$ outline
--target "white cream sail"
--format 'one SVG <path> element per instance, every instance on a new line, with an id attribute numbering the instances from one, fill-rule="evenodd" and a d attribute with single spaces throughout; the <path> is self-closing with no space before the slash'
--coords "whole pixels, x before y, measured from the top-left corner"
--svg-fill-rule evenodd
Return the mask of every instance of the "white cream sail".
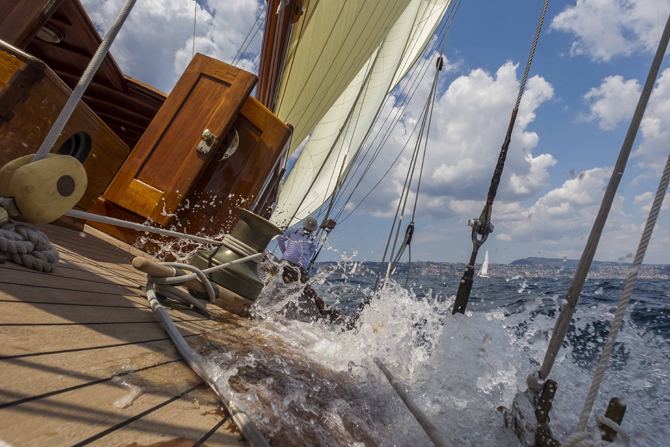
<path id="1" fill-rule="evenodd" d="M 320 207 L 332 193 L 339 181 L 351 165 L 389 92 L 397 85 L 420 55 L 447 10 L 450 0 L 412 0 L 389 32 L 377 51 L 375 51 L 350 84 L 319 123 L 315 129 L 281 190 L 276 210 L 271 219 L 277 226 L 286 227 L 302 219 Z"/>
<path id="2" fill-rule="evenodd" d="M 303 15 L 293 30 L 284 66 L 274 112 L 283 121 L 295 126 L 289 154 L 297 148 L 336 101 L 376 50 L 381 42 L 406 8 L 411 0 L 311 0 L 305 2 Z"/>

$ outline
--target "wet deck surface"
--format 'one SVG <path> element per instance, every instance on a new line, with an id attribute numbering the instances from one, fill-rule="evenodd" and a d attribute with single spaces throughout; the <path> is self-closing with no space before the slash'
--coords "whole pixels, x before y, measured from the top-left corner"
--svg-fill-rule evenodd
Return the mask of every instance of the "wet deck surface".
<path id="1" fill-rule="evenodd" d="M 229 418 L 218 408 L 219 400 L 180 358 L 158 319 L 152 312 L 140 287 L 144 285 L 145 278 L 131 267 L 130 260 L 142 253 L 87 226 L 84 233 L 49 225 L 37 227 L 46 234 L 62 255 L 57 271 L 50 274 L 39 273 L 8 262 L 0 266 L 0 445 L 21 446 L 178 446 L 244 446 Z M 190 310 L 170 309 L 170 315 L 188 342 L 197 347 L 203 334 L 223 330 L 221 325 Z M 144 392 L 133 400 L 139 389 Z"/>

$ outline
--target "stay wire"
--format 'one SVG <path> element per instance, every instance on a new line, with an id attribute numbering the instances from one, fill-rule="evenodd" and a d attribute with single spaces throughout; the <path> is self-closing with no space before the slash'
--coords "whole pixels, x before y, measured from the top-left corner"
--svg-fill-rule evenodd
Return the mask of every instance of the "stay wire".
<path id="1" fill-rule="evenodd" d="M 239 61 L 255 38 L 261 27 L 258 23 L 262 15 L 266 8 L 261 7 L 259 12 L 254 23 L 250 29 L 232 61 L 230 65 L 235 65 L 235 63 Z M 255 32 L 247 44 L 247 41 L 251 33 L 255 28 L 256 30 Z M 194 25 L 194 37 L 195 35 L 195 23 Z M 238 61 L 238 56 L 241 58 Z M 258 28 L 256 29 L 257 24 Z"/>
<path id="2" fill-rule="evenodd" d="M 383 267 L 383 265 L 386 260 L 386 258 L 392 237 L 393 231 L 397 222 L 399 215 L 400 208 L 402 204 L 402 193 L 405 189 L 411 172 L 412 161 L 415 159 L 416 151 L 413 151 L 412 156 L 410 163 L 410 167 L 408 170 L 401 194 L 396 211 L 394 218 L 389 236 L 385 248 L 376 279 L 375 284 L 373 291 L 377 291 L 381 274 Z"/>
<path id="3" fill-rule="evenodd" d="M 484 226 L 484 232 L 490 227 L 492 206 L 496 195 L 503 171 L 507 153 L 511 142 L 511 138 L 521 101 L 523 95 L 538 42 L 540 34 L 544 21 L 549 0 L 545 0 L 539 22 L 537 27 L 532 46 L 527 62 L 515 105 L 511 117 L 507 133 L 501 149 L 498 161 L 496 165 L 487 196 L 487 201 L 488 211 L 486 214 L 486 222 Z"/>
<path id="4" fill-rule="evenodd" d="M 438 63 L 430 92 L 422 112 L 421 126 L 417 138 L 416 146 L 415 146 L 401 194 L 396 212 L 377 277 L 374 290 L 376 291 L 379 285 L 379 281 L 390 243 L 391 239 L 394 239 L 390 254 L 384 282 L 388 278 L 391 272 L 396 267 L 400 257 L 404 251 L 406 245 L 402 243 L 402 248 L 398 248 L 399 252 L 396 255 L 396 250 L 405 210 L 409 196 L 412 181 L 415 173 L 422 142 L 428 119 L 429 113 L 434 102 L 436 88 L 438 76 L 440 69 L 440 64 Z M 395 229 L 395 238 L 392 236 Z M 425 146 L 424 147 L 424 160 L 425 158 Z M 405 241 L 408 241 L 406 236 Z M 398 224 L 396 228 L 396 221 Z"/>
<path id="5" fill-rule="evenodd" d="M 545 17 L 549 0 L 544 0 L 542 11 L 536 30 L 515 105 L 512 111 L 509 124 L 492 177 L 485 205 L 478 219 L 473 221 L 471 235 L 473 247 L 470 257 L 460 281 L 453 307 L 452 314 L 465 312 L 474 280 L 474 270 L 479 248 L 484 244 L 492 230 L 491 222 L 493 203 L 500 183 L 516 120 L 521 101 Z"/>
<path id="6" fill-rule="evenodd" d="M 569 328 L 572 317 L 597 248 L 620 182 L 626 167 L 637 134 L 661 66 L 667 48 L 670 41 L 670 15 L 649 70 L 648 75 L 626 135 L 604 194 L 598 213 L 591 230 L 571 284 L 565 296 L 564 304 L 558 317 L 539 373 L 540 379 L 546 379 L 550 373 L 557 355 Z"/>
<path id="7" fill-rule="evenodd" d="M 412 183 L 418 160 L 418 156 L 421 151 L 421 146 L 424 142 L 424 149 L 421 167 L 419 171 L 418 185 L 413 207 L 412 219 L 408 227 L 408 232 L 411 226 L 413 232 L 416 207 L 418 202 L 420 181 L 424 165 L 430 121 L 429 116 L 432 118 L 432 113 L 438 76 L 441 66 L 442 56 L 440 56 L 436 65 L 436 71 L 424 111 L 421 128 L 416 143 L 414 166 L 412 168 L 412 174 L 406 189 L 403 207 L 399 224 L 397 228 L 391 258 L 395 252 L 396 244 L 398 240 L 406 205 L 408 201 Z M 411 235 L 407 233 L 403 242 L 399 248 L 392 265 L 389 266 L 386 277 L 388 278 L 389 272 L 395 270 L 404 251 L 411 239 Z"/>

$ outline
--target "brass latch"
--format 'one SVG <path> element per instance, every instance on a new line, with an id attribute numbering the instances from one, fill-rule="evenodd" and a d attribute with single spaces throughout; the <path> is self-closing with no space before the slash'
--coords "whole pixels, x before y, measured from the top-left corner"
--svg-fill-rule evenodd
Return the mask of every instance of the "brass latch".
<path id="1" fill-rule="evenodd" d="M 205 129 L 201 135 L 201 139 L 196 149 L 199 152 L 207 155 L 216 142 L 218 137 L 210 132 L 208 129 Z"/>

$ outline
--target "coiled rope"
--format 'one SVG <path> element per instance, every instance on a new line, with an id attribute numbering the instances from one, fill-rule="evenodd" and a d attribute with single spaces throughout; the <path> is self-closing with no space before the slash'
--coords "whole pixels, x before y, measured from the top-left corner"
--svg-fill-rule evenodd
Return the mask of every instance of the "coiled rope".
<path id="1" fill-rule="evenodd" d="M 56 270 L 59 259 L 59 253 L 50 243 L 45 234 L 40 231 L 10 220 L 9 222 L 0 228 L 0 253 L 4 254 L 8 259 L 15 263 L 40 272 L 50 273 Z"/>

